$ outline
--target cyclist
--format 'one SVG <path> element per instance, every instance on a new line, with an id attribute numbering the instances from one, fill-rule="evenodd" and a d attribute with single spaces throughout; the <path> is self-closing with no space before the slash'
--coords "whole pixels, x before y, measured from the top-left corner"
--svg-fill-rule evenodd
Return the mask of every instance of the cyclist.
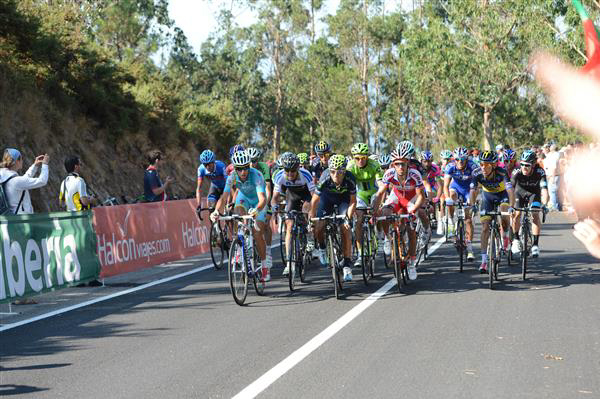
<path id="1" fill-rule="evenodd" d="M 286 199 L 286 213 L 294 210 L 299 212 L 304 211 L 306 212 L 315 191 L 315 186 L 311 174 L 307 170 L 302 167 L 298 156 L 290 152 L 285 152 L 279 157 L 279 161 L 283 168 L 275 175 L 274 182 L 274 193 L 272 201 L 273 210 L 277 210 L 279 206 L 280 195 L 284 195 Z M 288 254 L 291 244 L 291 233 L 293 225 L 293 220 L 289 219 L 285 221 L 286 229 L 286 238 L 285 243 Z M 286 275 L 290 272 L 287 264 L 282 275 Z"/>
<path id="2" fill-rule="evenodd" d="M 239 151 L 243 151 L 246 149 L 240 144 L 236 144 L 230 148 L 229 155 L 231 161 L 232 158 L 234 153 L 238 152 Z M 233 163 L 231 163 L 227 166 L 226 171 L 226 175 L 229 176 L 233 172 L 234 168 L 234 167 Z"/>
<path id="3" fill-rule="evenodd" d="M 201 207 L 202 195 L 201 187 L 205 176 L 210 182 L 210 186 L 207 198 L 208 208 L 214 208 L 216 203 L 222 195 L 226 180 L 225 173 L 225 166 L 224 162 L 217 160 L 214 153 L 210 150 L 206 149 L 199 155 L 200 166 L 198 167 L 197 174 L 198 178 L 197 183 L 196 197 L 197 201 L 197 208 Z"/>
<path id="4" fill-rule="evenodd" d="M 300 167 L 305 169 L 308 170 L 309 170 L 310 166 L 309 161 L 309 156 L 307 153 L 303 152 L 304 153 L 298 153 L 297 155 L 299 159 L 300 163 Z"/>
<path id="5" fill-rule="evenodd" d="M 353 158 L 348 164 L 347 169 L 354 175 L 357 188 L 357 223 L 355 226 L 356 238 L 356 242 L 359 254 L 355 262 L 354 266 L 361 266 L 362 237 L 363 229 L 362 225 L 365 212 L 364 208 L 371 206 L 374 199 L 373 196 L 378 190 L 377 181 L 384 177 L 378 162 L 369 158 L 369 149 L 367 144 L 363 143 L 356 143 L 351 149 L 351 153 Z"/>
<path id="6" fill-rule="evenodd" d="M 546 207 L 548 202 L 549 196 L 546 177 L 544 169 L 537 165 L 537 157 L 535 152 L 531 150 L 525 150 L 522 154 L 520 160 L 520 168 L 514 172 L 511 178 L 511 182 L 515 193 L 515 203 L 518 208 L 523 208 L 531 203 L 531 207 L 539 209 L 542 205 Z M 533 212 L 533 219 L 532 227 L 533 239 L 533 245 L 531 248 L 531 255 L 535 257 L 539 256 L 539 238 L 541 230 L 540 216 L 538 212 Z M 519 238 L 520 222 L 520 212 L 516 210 L 512 220 L 513 239 L 511 251 L 516 254 L 521 251 Z"/>
<path id="7" fill-rule="evenodd" d="M 352 276 L 351 259 L 352 247 L 351 232 L 349 222 L 353 218 L 356 207 L 356 186 L 352 174 L 346 170 L 347 163 L 343 155 L 337 154 L 329 157 L 328 168 L 322 174 L 311 201 L 310 218 L 319 217 L 330 215 L 334 212 L 334 206 L 337 206 L 338 215 L 345 214 L 348 222 L 341 226 L 342 242 L 342 248 L 344 259 L 342 266 L 345 281 L 352 281 Z M 322 265 L 327 265 L 328 261 L 325 253 L 324 230 L 324 222 L 318 221 L 314 227 L 314 233 L 317 244 L 317 254 Z"/>
<path id="8" fill-rule="evenodd" d="M 377 180 L 378 188 L 381 184 L 382 179 L 385 172 L 391 167 L 392 157 L 388 154 L 383 154 L 378 157 L 378 161 L 380 165 L 381 171 L 381 177 Z M 384 252 L 386 256 L 390 256 L 391 252 L 391 245 L 386 235 L 384 234 L 380 242 L 383 242 L 383 246 Z M 383 221 L 377 221 L 377 228 L 379 233 L 382 234 L 383 232 Z M 384 203 L 390 190 L 388 189 L 384 195 L 384 198 L 382 198 L 381 203 Z"/>
<path id="9" fill-rule="evenodd" d="M 444 189 L 445 201 L 449 214 L 449 219 L 447 228 L 449 236 L 453 236 L 455 228 L 453 221 L 454 215 L 454 203 L 461 199 L 466 204 L 474 204 L 470 200 L 469 194 L 474 176 L 479 168 L 474 162 L 468 160 L 468 153 L 466 147 L 457 147 L 454 152 L 454 161 L 448 164 L 444 172 Z M 472 245 L 473 233 L 473 226 L 472 215 L 469 210 L 465 210 L 465 222 L 467 253 L 467 261 L 473 261 L 474 257 Z"/>
<path id="10" fill-rule="evenodd" d="M 380 165 L 382 172 L 384 172 L 391 167 L 390 166 L 392 160 L 389 154 L 382 154 L 378 157 L 378 161 Z"/>
<path id="11" fill-rule="evenodd" d="M 475 200 L 479 186 L 483 186 L 483 191 L 481 209 L 481 215 L 480 219 L 483 227 L 481 235 L 481 250 L 482 262 L 479 269 L 480 273 L 486 273 L 488 256 L 487 251 L 487 246 L 490 233 L 490 223 L 491 217 L 484 214 L 487 212 L 495 211 L 499 205 L 501 212 L 511 211 L 514 203 L 514 194 L 509 177 L 505 169 L 497 167 L 498 156 L 496 152 L 492 151 L 484 151 L 481 155 L 481 168 L 475 171 L 471 187 L 471 202 L 472 204 Z M 506 251 L 509 249 L 509 236 L 508 238 L 509 218 L 506 216 L 501 216 L 501 227 L 503 239 L 503 245 Z"/>
<path id="12" fill-rule="evenodd" d="M 426 174 L 425 168 L 420 161 L 415 158 L 415 148 L 411 141 L 406 140 L 401 142 L 397 145 L 396 150 L 399 153 L 406 153 L 409 157 L 409 167 L 418 171 L 422 178 L 422 182 L 425 188 L 426 192 L 431 192 L 432 190 L 431 186 L 428 180 L 423 178 Z M 420 245 L 431 237 L 431 232 L 429 220 L 426 214 L 423 203 L 423 208 L 418 208 L 417 214 L 424 228 L 421 237 L 419 237 Z"/>
<path id="13" fill-rule="evenodd" d="M 263 281 L 270 281 L 270 271 L 267 264 L 265 242 L 262 231 L 265 227 L 267 208 L 267 203 L 265 182 L 261 173 L 257 170 L 250 167 L 251 159 L 247 151 L 238 151 L 233 154 L 231 161 L 235 169 L 227 179 L 223 194 L 217 203 L 215 211 L 211 215 L 211 221 L 216 222 L 224 209 L 234 184 L 237 189 L 237 194 L 235 202 L 234 213 L 239 215 L 243 215 L 247 214 L 255 217 L 257 225 L 260 231 L 255 230 L 253 235 L 261 262 Z"/>
<path id="14" fill-rule="evenodd" d="M 515 158 L 516 154 L 514 150 L 510 149 L 505 149 L 502 154 L 502 157 L 498 163 L 498 167 L 504 168 L 508 173 L 508 177 L 512 176 L 514 170 L 519 168 L 519 164 L 517 163 Z"/>
<path id="15" fill-rule="evenodd" d="M 331 156 L 331 146 L 326 142 L 322 140 L 314 146 L 314 150 L 317 156 L 312 162 L 310 168 L 313 178 L 315 184 L 320 181 L 321 174 L 327 169 L 328 165 L 328 161 Z"/>
<path id="16" fill-rule="evenodd" d="M 440 198 L 443 190 L 440 189 L 442 180 L 441 177 L 442 173 L 440 167 L 433 162 L 433 155 L 430 151 L 426 150 L 421 152 L 421 161 L 425 171 L 424 180 L 428 180 L 430 191 L 426 191 L 427 197 L 433 204 L 433 219 L 436 220 L 435 204 L 439 203 Z"/>
<path id="17" fill-rule="evenodd" d="M 260 161 L 262 155 L 262 151 L 254 147 L 250 147 L 246 149 L 251 159 L 251 167 L 257 169 L 262 175 L 266 186 L 267 208 L 267 214 L 265 224 L 265 228 L 263 231 L 265 238 L 268 269 L 271 269 L 272 265 L 272 230 L 271 225 L 272 211 L 270 206 L 270 202 L 272 197 L 273 183 L 269 166 L 264 162 Z"/>
<path id="18" fill-rule="evenodd" d="M 480 153 L 479 149 L 475 148 L 472 151 L 472 161 L 479 166 L 480 166 L 480 160 L 479 155 L 480 157 Z"/>
<path id="19" fill-rule="evenodd" d="M 424 186 L 421 174 L 416 169 L 410 168 L 410 159 L 412 152 L 409 147 L 405 146 L 392 152 L 392 167 L 386 171 L 380 185 L 379 189 L 375 195 L 374 208 L 377 209 L 388 189 L 392 190 L 383 206 L 382 215 L 388 216 L 393 213 L 400 214 L 415 214 L 425 202 Z M 416 233 L 412 228 L 410 223 L 407 223 L 407 228 L 409 239 L 409 254 L 410 258 L 408 268 L 409 279 L 414 281 L 417 277 L 416 264 Z M 383 226 L 386 237 L 389 235 L 389 223 L 384 221 Z"/>
<path id="20" fill-rule="evenodd" d="M 439 219 L 443 222 L 438 224 L 437 231 L 437 235 L 442 235 L 444 230 L 446 209 L 445 202 L 445 197 L 443 181 L 442 182 L 441 187 L 440 208 L 440 212 Z M 442 174 L 443 175 L 445 171 L 446 166 L 452 161 L 452 151 L 448 150 L 442 150 L 440 153 L 440 166 Z"/>

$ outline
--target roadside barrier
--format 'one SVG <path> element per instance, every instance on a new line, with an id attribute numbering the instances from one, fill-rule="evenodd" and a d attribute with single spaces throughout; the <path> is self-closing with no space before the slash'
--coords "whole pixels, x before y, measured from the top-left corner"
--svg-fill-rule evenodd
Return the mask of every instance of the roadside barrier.
<path id="1" fill-rule="evenodd" d="M 2 242 L 0 246 L 0 303 L 5 302 L 90 281 L 96 278 L 101 270 L 96 251 L 96 236 L 92 228 L 90 211 L 84 212 L 62 212 L 43 214 L 8 216 L 0 216 L 0 235 Z"/>
<path id="2" fill-rule="evenodd" d="M 210 221 L 207 214 L 202 223 L 196 216 L 196 200 L 182 200 L 93 208 L 93 223 L 97 240 L 97 252 L 101 267 L 100 277 L 107 277 L 142 269 L 200 254 L 209 251 Z"/>

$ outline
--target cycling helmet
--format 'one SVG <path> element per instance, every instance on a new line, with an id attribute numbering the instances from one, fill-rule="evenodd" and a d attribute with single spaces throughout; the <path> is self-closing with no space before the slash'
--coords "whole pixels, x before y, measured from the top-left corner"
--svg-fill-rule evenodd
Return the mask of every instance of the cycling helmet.
<path id="1" fill-rule="evenodd" d="M 421 160 L 424 161 L 432 161 L 433 159 L 433 155 L 431 151 L 427 150 L 422 152 L 421 153 Z"/>
<path id="2" fill-rule="evenodd" d="M 262 154 L 262 152 L 258 149 L 254 147 L 250 147 L 246 149 L 246 150 L 252 161 L 253 162 L 257 162 L 260 158 Z"/>
<path id="3" fill-rule="evenodd" d="M 480 159 L 481 162 L 492 163 L 493 163 L 497 162 L 498 158 L 498 154 L 494 151 L 486 150 L 481 154 Z"/>
<path id="4" fill-rule="evenodd" d="M 331 151 L 331 146 L 326 142 L 322 140 L 321 139 L 314 147 L 314 149 L 316 153 L 322 153 Z"/>
<path id="5" fill-rule="evenodd" d="M 455 149 L 453 154 L 455 159 L 467 159 L 468 157 L 468 150 L 464 147 L 459 147 Z"/>
<path id="6" fill-rule="evenodd" d="M 230 158 L 234 155 L 233 154 L 239 151 L 244 151 L 244 147 L 240 144 L 237 144 L 232 147 L 231 147 L 229 152 Z"/>
<path id="7" fill-rule="evenodd" d="M 369 151 L 368 145 L 364 143 L 357 143 L 352 146 L 351 150 L 351 154 L 354 155 L 368 155 Z"/>
<path id="8" fill-rule="evenodd" d="M 379 157 L 377 154 L 371 154 L 370 156 L 369 154 L 369 159 L 376 161 L 378 161 Z"/>
<path id="9" fill-rule="evenodd" d="M 415 147 L 414 146 L 410 141 L 406 140 L 401 142 L 396 146 L 396 151 L 400 157 L 401 158 L 405 158 L 409 159 L 414 156 L 415 151 Z"/>
<path id="10" fill-rule="evenodd" d="M 280 162 L 280 157 L 275 160 L 275 167 L 279 169 L 283 168 L 282 167 L 281 160 Z"/>
<path id="11" fill-rule="evenodd" d="M 332 156 L 329 160 L 328 165 L 329 169 L 336 170 L 345 169 L 347 164 L 347 161 L 344 155 L 338 154 Z"/>
<path id="12" fill-rule="evenodd" d="M 443 159 L 449 159 L 453 156 L 451 151 L 449 150 L 442 150 L 440 153 L 440 157 Z"/>
<path id="13" fill-rule="evenodd" d="M 393 150 L 390 155 L 392 159 L 392 162 L 402 159 L 409 159 L 405 154 L 401 154 L 399 151 L 395 150 Z"/>
<path id="14" fill-rule="evenodd" d="M 232 163 L 233 163 L 234 167 L 240 167 L 249 165 L 251 161 L 251 159 L 247 151 L 241 150 L 243 151 L 238 151 L 234 153 L 231 159 Z"/>
<path id="15" fill-rule="evenodd" d="M 520 160 L 523 162 L 534 164 L 537 160 L 537 157 L 535 151 L 531 150 L 525 150 L 522 154 Z"/>
<path id="16" fill-rule="evenodd" d="M 280 163 L 285 170 L 293 170 L 298 169 L 300 165 L 300 161 L 297 155 L 291 152 L 284 152 L 280 157 Z"/>
<path id="17" fill-rule="evenodd" d="M 199 159 L 200 163 L 204 164 L 208 164 L 214 162 L 215 160 L 215 155 L 211 150 L 207 149 L 200 154 Z"/>
<path id="18" fill-rule="evenodd" d="M 308 154 L 306 153 L 298 153 L 297 155 L 299 160 L 301 164 L 303 164 L 308 162 Z"/>
<path id="19" fill-rule="evenodd" d="M 379 164 L 383 167 L 387 167 L 392 161 L 391 156 L 387 154 L 383 154 L 379 156 L 378 160 Z"/>
<path id="20" fill-rule="evenodd" d="M 514 159 L 516 154 L 514 150 L 510 149 L 507 149 L 503 151 L 502 158 L 503 162 L 508 162 Z"/>

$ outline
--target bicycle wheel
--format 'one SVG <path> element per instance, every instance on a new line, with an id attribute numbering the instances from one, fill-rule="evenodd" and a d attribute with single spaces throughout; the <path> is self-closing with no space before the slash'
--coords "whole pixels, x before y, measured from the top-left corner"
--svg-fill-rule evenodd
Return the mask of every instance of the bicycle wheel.
<path id="1" fill-rule="evenodd" d="M 369 269 L 371 278 L 375 278 L 375 264 L 378 246 L 377 234 L 375 230 L 371 224 L 369 224 L 370 240 L 370 264 Z"/>
<path id="2" fill-rule="evenodd" d="M 465 235 L 464 228 L 464 222 L 462 219 L 458 219 L 456 228 L 457 234 L 457 239 L 456 243 L 459 256 L 459 270 L 462 274 L 463 270 L 465 254 L 464 253 L 465 248 L 464 242 L 465 244 L 464 235 Z"/>
<path id="3" fill-rule="evenodd" d="M 496 243 L 497 245 L 495 234 L 495 226 L 490 227 L 490 236 L 488 240 L 488 266 L 489 288 L 493 290 L 494 276 L 494 266 L 496 255 Z"/>
<path id="4" fill-rule="evenodd" d="M 393 268 L 393 260 L 389 257 L 391 256 L 386 255 L 385 250 L 386 249 L 383 249 L 383 253 L 384 265 L 387 270 L 388 268 L 388 270 Z M 384 237 L 384 247 L 385 245 L 385 235 Z M 393 245 L 393 243 L 390 244 Z M 391 251 L 390 254 L 392 253 Z"/>
<path id="5" fill-rule="evenodd" d="M 256 247 L 254 247 L 254 264 L 256 269 L 253 275 L 253 284 L 256 292 L 258 296 L 263 296 L 266 284 L 264 278 L 263 271 L 260 258 Z"/>
<path id="6" fill-rule="evenodd" d="M 498 271 L 500 263 L 501 263 L 502 255 L 504 252 L 504 248 L 502 236 L 499 229 L 498 224 L 496 227 L 496 256 L 493 271 L 494 269 L 494 279 L 498 281 Z"/>
<path id="7" fill-rule="evenodd" d="M 408 259 L 408 237 L 405 229 L 399 237 L 399 241 L 401 257 L 401 264 L 400 264 L 403 283 L 405 285 L 407 285 L 409 281 L 407 271 L 407 265 L 406 259 Z"/>
<path id="8" fill-rule="evenodd" d="M 292 235 L 290 243 L 291 244 L 288 249 L 286 265 L 288 269 L 288 280 L 290 291 L 294 292 L 295 286 L 296 269 L 297 259 L 297 248 L 296 235 L 292 230 Z"/>
<path id="9" fill-rule="evenodd" d="M 231 246 L 229 257 L 228 269 L 228 273 L 231 291 L 235 302 L 240 306 L 244 304 L 247 295 L 248 285 L 248 277 L 243 247 L 242 242 L 238 239 L 236 239 Z"/>
<path id="10" fill-rule="evenodd" d="M 371 256 L 370 252 L 371 252 L 369 232 L 368 226 L 363 223 L 361 246 L 361 262 L 363 281 L 367 286 L 370 275 L 370 262 Z"/>
<path id="11" fill-rule="evenodd" d="M 306 267 L 310 264 L 312 256 L 307 249 L 307 244 L 308 244 L 307 240 L 306 231 L 301 231 L 300 236 L 299 252 L 298 263 L 297 267 L 299 276 L 302 283 L 306 283 Z"/>
<path id="12" fill-rule="evenodd" d="M 392 234 L 391 260 L 393 264 L 394 270 L 394 274 L 397 281 L 397 285 L 399 293 L 402 293 L 403 280 L 403 276 L 401 267 L 400 250 L 397 233 L 394 231 Z"/>
<path id="13" fill-rule="evenodd" d="M 223 239 L 224 234 L 218 227 L 218 223 L 212 223 L 210 229 L 210 256 L 217 271 L 223 267 L 223 261 L 225 257 L 225 243 Z"/>
<path id="14" fill-rule="evenodd" d="M 334 292 L 336 299 L 340 299 L 342 292 L 342 286 L 341 277 L 339 272 L 337 252 L 333 239 L 330 235 L 328 238 L 327 249 L 329 257 L 329 262 L 332 273 L 333 282 L 334 288 Z"/>
<path id="15" fill-rule="evenodd" d="M 528 249 L 529 241 L 528 243 L 529 237 L 529 232 L 527 228 L 522 229 L 521 242 L 521 249 L 522 247 L 520 258 L 521 262 L 522 274 L 522 279 L 526 281 L 527 265 L 527 260 L 529 253 L 529 247 Z"/>

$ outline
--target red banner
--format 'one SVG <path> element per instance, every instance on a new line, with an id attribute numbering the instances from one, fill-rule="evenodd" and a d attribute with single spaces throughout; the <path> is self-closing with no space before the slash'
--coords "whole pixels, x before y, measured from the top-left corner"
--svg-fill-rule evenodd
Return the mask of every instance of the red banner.
<path id="1" fill-rule="evenodd" d="M 107 277 L 142 269 L 200 254 L 210 250 L 209 245 L 210 222 L 207 212 L 202 223 L 196 216 L 196 200 L 191 200 L 172 201 L 93 208 L 93 222 L 97 237 L 98 256 L 101 264 L 101 277 Z"/>

